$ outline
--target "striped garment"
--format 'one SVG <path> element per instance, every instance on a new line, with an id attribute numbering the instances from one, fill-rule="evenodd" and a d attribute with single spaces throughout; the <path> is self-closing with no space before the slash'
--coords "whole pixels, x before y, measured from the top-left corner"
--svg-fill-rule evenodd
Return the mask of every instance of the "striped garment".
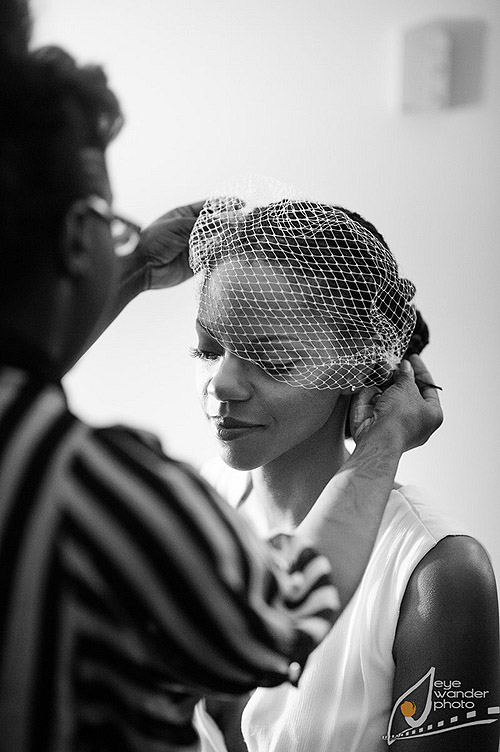
<path id="1" fill-rule="evenodd" d="M 280 568 L 269 547 L 258 541 L 240 516 L 218 499 L 189 467 L 170 459 L 140 433 L 121 427 L 94 429 L 71 415 L 61 385 L 37 379 L 19 368 L 0 366 L 0 752 L 165 752 L 197 749 L 197 737 L 192 725 L 193 707 L 201 695 L 212 692 L 241 693 L 257 685 L 273 686 L 289 679 L 291 668 L 299 672 L 309 653 L 327 632 L 336 612 L 336 595 L 326 560 L 294 542 L 294 564 Z"/>

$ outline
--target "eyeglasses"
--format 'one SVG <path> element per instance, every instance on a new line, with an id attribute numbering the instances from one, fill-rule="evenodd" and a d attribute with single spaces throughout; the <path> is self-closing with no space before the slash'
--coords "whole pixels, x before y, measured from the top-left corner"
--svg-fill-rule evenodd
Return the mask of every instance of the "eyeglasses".
<path id="1" fill-rule="evenodd" d="M 140 226 L 125 218 L 114 213 L 109 204 L 104 198 L 96 195 L 90 195 L 84 200 L 88 210 L 105 220 L 109 225 L 116 255 L 120 257 L 131 254 L 136 248 L 140 238 L 141 230 Z"/>

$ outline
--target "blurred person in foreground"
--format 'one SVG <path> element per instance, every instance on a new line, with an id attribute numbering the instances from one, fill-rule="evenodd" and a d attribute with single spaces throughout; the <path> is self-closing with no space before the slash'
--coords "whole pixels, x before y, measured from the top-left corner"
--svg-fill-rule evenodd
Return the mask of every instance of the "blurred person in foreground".
<path id="1" fill-rule="evenodd" d="M 0 342 L 0 751 L 5 752 L 196 750 L 199 744 L 191 721 L 196 701 L 205 694 L 239 695 L 255 687 L 298 681 L 308 655 L 327 633 L 356 588 L 372 547 L 402 452 L 425 441 L 443 419 L 434 389 L 418 390 L 409 364 L 376 404 L 360 401 L 357 449 L 324 491 L 323 499 L 294 536 L 278 535 L 270 543 L 259 541 L 245 521 L 216 496 L 191 468 L 164 455 L 155 439 L 126 427 L 92 428 L 70 411 L 60 380 L 129 299 L 145 289 L 175 285 L 188 277 L 187 241 L 200 206 L 175 209 L 143 233 L 135 249 L 139 228 L 114 213 L 105 160 L 105 149 L 122 125 L 121 111 L 100 67 L 78 67 L 70 56 L 56 47 L 33 52 L 22 49 L 23 31 L 14 50 L 3 45 L 0 78 L 0 193 L 1 199 Z M 345 569 L 337 552 L 347 545 L 357 551 L 356 565 Z M 360 500 L 366 500 L 364 533 L 358 534 Z"/>

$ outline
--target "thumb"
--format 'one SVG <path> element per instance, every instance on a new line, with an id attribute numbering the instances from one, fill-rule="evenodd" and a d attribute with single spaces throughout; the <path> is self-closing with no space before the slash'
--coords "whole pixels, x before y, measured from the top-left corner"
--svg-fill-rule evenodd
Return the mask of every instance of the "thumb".
<path id="1" fill-rule="evenodd" d="M 412 366 L 409 360 L 404 359 L 400 361 L 400 362 L 398 367 L 394 373 L 394 382 L 403 381 L 407 378 L 410 377 L 413 382 L 414 378 L 414 371 Z"/>

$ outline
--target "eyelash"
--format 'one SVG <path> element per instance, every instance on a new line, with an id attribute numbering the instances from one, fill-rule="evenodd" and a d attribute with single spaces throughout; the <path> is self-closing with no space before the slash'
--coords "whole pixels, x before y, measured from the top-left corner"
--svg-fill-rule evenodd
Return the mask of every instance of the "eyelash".
<path id="1" fill-rule="evenodd" d="M 189 354 L 191 357 L 203 360 L 215 360 L 221 357 L 221 354 L 219 353 L 208 351 L 198 349 L 200 348 L 191 347 L 189 349 Z"/>
<path id="2" fill-rule="evenodd" d="M 293 361 L 288 363 L 280 364 L 262 364 L 263 370 L 269 374 L 279 375 L 287 375 L 293 370 L 296 364 Z M 189 347 L 188 353 L 191 357 L 205 361 L 214 361 L 222 357 L 222 353 L 204 350 L 194 347 Z"/>
<path id="3" fill-rule="evenodd" d="M 285 375 L 290 373 L 295 367 L 295 363 L 291 362 L 290 363 L 280 364 L 273 364 L 265 365 L 264 370 L 271 374 L 280 375 Z"/>

